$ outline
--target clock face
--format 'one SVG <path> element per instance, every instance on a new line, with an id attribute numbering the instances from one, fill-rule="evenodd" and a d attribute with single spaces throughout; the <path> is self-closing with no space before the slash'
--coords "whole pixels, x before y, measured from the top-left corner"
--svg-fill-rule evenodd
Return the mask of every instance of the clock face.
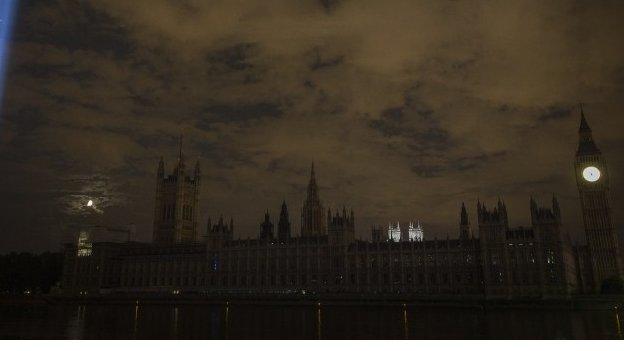
<path id="1" fill-rule="evenodd" d="M 595 182 L 600 179 L 601 174 L 599 169 L 593 166 L 590 166 L 583 169 L 582 174 L 583 178 L 587 181 L 591 182 Z"/>

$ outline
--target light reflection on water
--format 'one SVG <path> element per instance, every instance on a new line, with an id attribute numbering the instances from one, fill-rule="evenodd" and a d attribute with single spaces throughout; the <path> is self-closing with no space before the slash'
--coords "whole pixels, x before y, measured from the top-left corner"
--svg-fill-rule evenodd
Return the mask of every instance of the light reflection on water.
<path id="1" fill-rule="evenodd" d="M 173 333 L 173 338 L 176 339 L 178 338 L 178 315 L 179 311 L 177 306 L 174 306 L 173 309 L 173 323 L 172 327 Z"/>
<path id="2" fill-rule="evenodd" d="M 407 309 L 404 303 L 403 308 L 403 319 L 404 335 L 405 339 L 409 339 L 408 324 Z"/>
<path id="3" fill-rule="evenodd" d="M 322 323 L 321 308 L 320 303 L 318 303 L 317 308 L 317 339 L 322 339 L 322 335 L 321 333 L 322 327 Z"/>
<path id="4" fill-rule="evenodd" d="M 622 339 L 622 330 L 620 320 L 619 311 L 616 306 L 615 319 L 616 317 L 616 326 L 617 334 L 619 339 Z"/>
<path id="5" fill-rule="evenodd" d="M 519 309 L 501 310 L 483 310 L 463 308 L 422 308 L 407 306 L 336 306 L 316 304 L 311 306 L 245 305 L 230 304 L 224 305 L 157 305 L 139 304 L 118 305 L 90 305 L 42 306 L 38 305 L 0 306 L 0 339 L 7 339 L 318 339 L 622 339 L 621 317 L 619 311 L 526 310 Z"/>
<path id="6" fill-rule="evenodd" d="M 137 332 L 139 316 L 139 302 L 137 301 L 135 305 L 134 322 L 133 335 L 133 339 L 136 339 L 137 337 Z"/>

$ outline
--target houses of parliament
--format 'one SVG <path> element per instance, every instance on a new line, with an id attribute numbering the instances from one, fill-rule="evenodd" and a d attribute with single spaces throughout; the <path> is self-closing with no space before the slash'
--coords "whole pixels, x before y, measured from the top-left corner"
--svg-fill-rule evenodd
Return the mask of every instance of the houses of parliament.
<path id="1" fill-rule="evenodd" d="M 181 152 L 171 174 L 166 175 L 162 158 L 157 169 L 152 243 L 128 242 L 78 242 L 66 244 L 61 289 L 68 295 L 123 293 L 140 294 L 293 294 L 403 294 L 409 296 L 472 296 L 502 298 L 565 296 L 599 293 L 605 280 L 623 277 L 623 260 L 612 218 L 607 164 L 593 138 L 591 129 L 581 109 L 578 146 L 574 162 L 586 242 L 575 246 L 562 228 L 562 216 L 556 196 L 546 206 L 530 199 L 530 227 L 509 227 L 507 206 L 500 200 L 494 205 L 477 202 L 477 224 L 470 223 L 467 207 L 463 204 L 458 212 L 456 238 L 441 240 L 390 234 L 380 227 L 372 227 L 369 241 L 356 236 L 354 210 L 332 210 L 323 206 L 313 164 L 306 195 L 301 208 L 301 227 L 298 235 L 294 235 L 287 203 L 282 203 L 278 222 L 273 224 L 267 211 L 255 239 L 236 238 L 233 219 L 209 219 L 206 228 L 199 221 L 199 196 L 202 174 L 198 163 L 190 171 Z"/>

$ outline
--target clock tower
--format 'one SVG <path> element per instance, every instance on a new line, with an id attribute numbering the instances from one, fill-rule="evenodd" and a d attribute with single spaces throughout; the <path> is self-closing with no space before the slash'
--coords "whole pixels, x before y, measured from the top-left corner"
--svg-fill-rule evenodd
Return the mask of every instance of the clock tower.
<path id="1" fill-rule="evenodd" d="M 576 179 L 578 188 L 585 232 L 593 276 L 593 289 L 598 293 L 604 280 L 611 277 L 622 277 L 622 264 L 618 244 L 617 236 L 614 228 L 610 204 L 609 179 L 606 162 L 599 149 L 594 142 L 591 130 L 587 122 L 581 104 L 581 118 L 579 132 L 579 142 L 576 155 L 575 166 Z"/>

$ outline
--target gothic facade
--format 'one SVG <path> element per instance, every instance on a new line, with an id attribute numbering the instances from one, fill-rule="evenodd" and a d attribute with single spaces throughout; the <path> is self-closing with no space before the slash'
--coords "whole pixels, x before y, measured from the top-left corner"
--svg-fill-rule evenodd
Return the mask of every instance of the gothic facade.
<path id="1" fill-rule="evenodd" d="M 267 210 L 256 239 L 235 239 L 233 220 L 226 224 L 221 216 L 214 225 L 209 218 L 206 231 L 199 240 L 196 233 L 197 197 L 200 175 L 198 165 L 193 179 L 185 176 L 182 153 L 172 176 L 164 177 L 164 166 L 161 160 L 158 171 L 154 234 L 154 243 L 117 243 L 91 242 L 88 255 L 74 243 L 66 245 L 62 287 L 66 294 L 101 294 L 108 293 L 167 294 L 172 292 L 199 293 L 240 293 L 255 294 L 302 293 L 406 294 L 410 296 L 430 295 L 437 296 L 521 297 L 566 296 L 574 294 L 597 293 L 604 279 L 622 276 L 622 260 L 611 216 L 607 164 L 592 139 L 591 131 L 583 114 L 579 133 L 580 138 L 575 167 L 583 215 L 587 244 L 574 246 L 562 226 L 562 215 L 557 199 L 554 195 L 547 207 L 530 198 L 530 226 L 510 228 L 506 203 L 501 199 L 492 207 L 479 200 L 476 207 L 477 222 L 474 234 L 465 204 L 459 210 L 457 239 L 390 240 L 396 235 L 379 226 L 372 226 L 370 239 L 356 238 L 354 210 L 325 211 L 321 202 L 313 165 L 301 214 L 301 236 L 292 236 L 287 206 L 283 201 L 276 231 Z M 193 215 L 184 215 L 186 206 Z M 417 227 L 412 225 L 415 237 Z"/>
<path id="2" fill-rule="evenodd" d="M 165 167 L 162 156 L 158 166 L 156 184 L 156 192 L 153 227 L 153 243 L 166 245 L 186 242 L 187 243 L 198 241 L 199 196 L 201 175 L 199 161 L 195 166 L 192 179 L 187 172 L 181 143 L 177 162 L 172 173 L 165 177 Z"/>

